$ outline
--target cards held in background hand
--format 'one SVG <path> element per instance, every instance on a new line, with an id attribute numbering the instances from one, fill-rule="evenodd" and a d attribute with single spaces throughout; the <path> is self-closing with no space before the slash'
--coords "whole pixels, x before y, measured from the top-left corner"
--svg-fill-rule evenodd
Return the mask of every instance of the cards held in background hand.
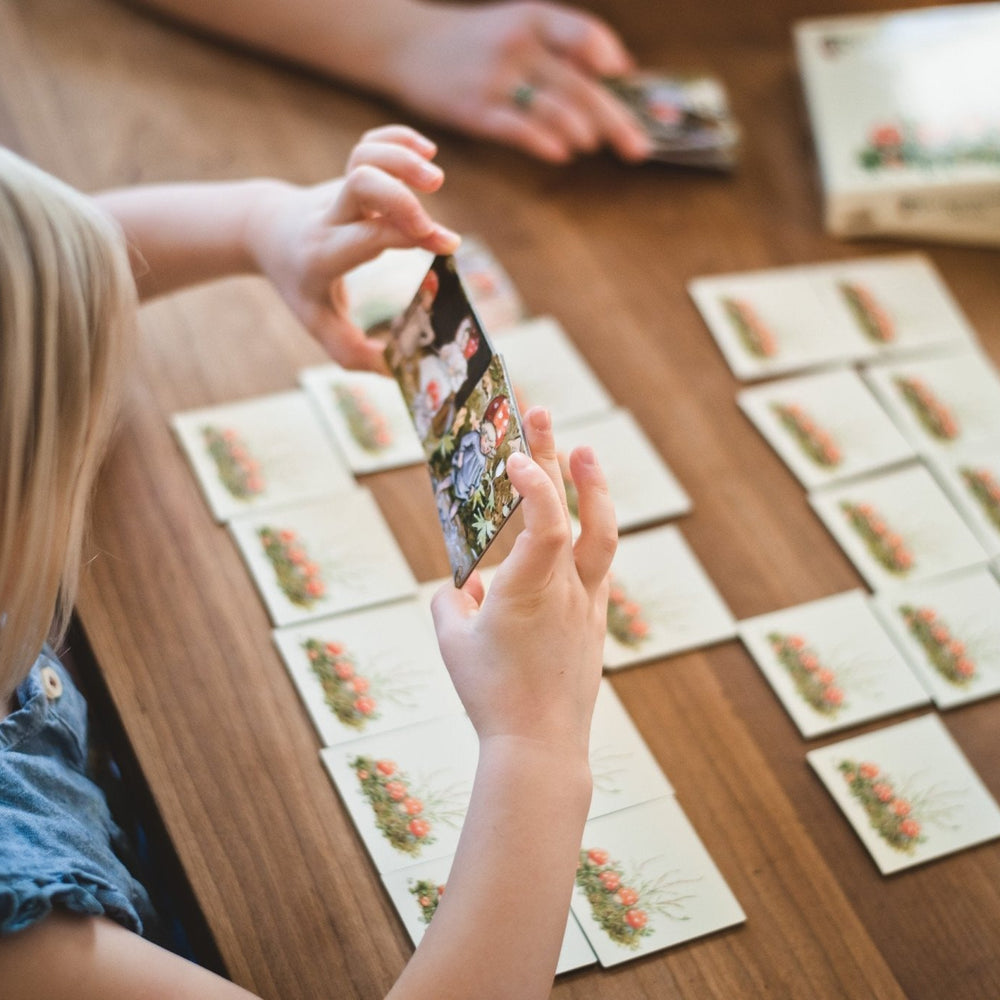
<path id="1" fill-rule="evenodd" d="M 501 357 L 495 353 L 463 287 L 455 258 L 448 256 L 436 257 L 412 301 L 392 324 L 385 356 L 402 392 L 427 458 L 439 517 L 455 582 L 461 586 L 521 500 L 506 474 L 507 458 L 516 451 L 528 451 L 514 394 Z"/>
<path id="2" fill-rule="evenodd" d="M 652 159 L 689 166 L 731 169 L 736 163 L 740 133 L 730 114 L 727 95 L 720 80 L 707 76 L 679 77 L 647 72 L 608 80 L 605 85 L 633 112 L 653 144 Z"/>

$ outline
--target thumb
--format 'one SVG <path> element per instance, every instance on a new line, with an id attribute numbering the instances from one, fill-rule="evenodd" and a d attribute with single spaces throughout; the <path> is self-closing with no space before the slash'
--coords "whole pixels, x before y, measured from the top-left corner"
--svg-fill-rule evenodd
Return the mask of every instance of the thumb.
<path id="1" fill-rule="evenodd" d="M 463 627 L 466 622 L 479 611 L 485 594 L 480 573 L 473 571 L 463 588 L 457 588 L 450 582 L 445 584 L 435 592 L 431 604 L 432 615 L 439 640 Z"/>

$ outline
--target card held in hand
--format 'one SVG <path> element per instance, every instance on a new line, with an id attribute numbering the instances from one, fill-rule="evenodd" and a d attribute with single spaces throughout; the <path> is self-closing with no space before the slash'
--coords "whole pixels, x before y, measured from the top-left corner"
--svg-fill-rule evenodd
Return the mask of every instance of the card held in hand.
<path id="1" fill-rule="evenodd" d="M 652 72 L 645 72 L 605 80 L 606 85 L 632 112 L 652 142 L 652 159 L 689 166 L 728 170 L 736 164 L 740 137 L 739 128 L 731 118 L 725 87 L 717 78 L 706 76 L 681 77 Z"/>
<path id="2" fill-rule="evenodd" d="M 514 451 L 528 451 L 515 398 L 502 358 L 496 355 L 463 287 L 455 257 L 437 256 L 411 303 L 393 323 L 385 355 L 409 409 L 429 466 L 437 509 L 456 586 L 462 586 L 521 499 L 506 475 L 506 461 Z"/>

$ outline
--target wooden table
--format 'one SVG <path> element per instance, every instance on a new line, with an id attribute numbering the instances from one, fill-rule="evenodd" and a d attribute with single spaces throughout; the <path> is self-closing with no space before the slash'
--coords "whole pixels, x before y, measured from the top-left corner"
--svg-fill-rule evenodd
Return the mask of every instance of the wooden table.
<path id="1" fill-rule="evenodd" d="M 86 570 L 78 611 L 122 725 L 231 978 L 268 998 L 381 997 L 411 953 L 409 942 L 317 757 L 317 738 L 270 641 L 268 619 L 232 542 L 212 520 L 167 425 L 173 411 L 291 388 L 299 368 L 322 359 L 268 287 L 244 278 L 191 292 L 147 307 L 130 399 L 96 499 L 95 532 L 101 555 Z M 634 170 L 602 156 L 560 170 L 435 129 L 449 181 L 434 203 L 443 222 L 485 238 L 511 273 L 533 312 L 557 316 L 615 398 L 631 409 L 694 499 L 682 529 L 738 618 L 857 587 L 861 580 L 809 508 L 802 490 L 734 405 L 737 386 L 687 295 L 684 282 L 701 274 L 846 258 L 900 249 L 886 242 L 849 245 L 823 235 L 814 158 L 790 41 L 791 19 L 865 8 L 864 0 L 831 7 L 809 0 L 743 5 L 711 0 L 611 3 L 601 3 L 645 65 L 715 71 L 725 78 L 747 137 L 743 167 L 731 178 L 650 166 Z M 745 926 L 607 971 L 595 968 L 561 978 L 552 994 L 559 998 L 774 997 L 982 998 L 1000 995 L 1000 843 L 884 879 L 805 762 L 807 748 L 743 648 L 733 642 L 619 673 L 612 681 L 749 917 Z M 203 41 L 105 0 L 0 0 L 0 139 L 85 190 L 138 181 L 274 175 L 309 182 L 337 174 L 356 135 L 401 114 L 373 100 Z M 1000 258 L 995 251 L 930 246 L 926 248 L 995 360 L 1000 362 Z M 367 479 L 420 580 L 447 572 L 430 499 L 414 507 L 417 469 Z M 993 792 L 1000 797 L 997 739 L 1000 701 L 949 711 L 943 719 Z"/>

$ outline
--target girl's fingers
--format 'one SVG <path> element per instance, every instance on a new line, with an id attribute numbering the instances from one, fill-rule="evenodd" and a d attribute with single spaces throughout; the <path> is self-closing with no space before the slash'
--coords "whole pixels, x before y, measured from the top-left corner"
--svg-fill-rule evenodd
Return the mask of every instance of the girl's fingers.
<path id="1" fill-rule="evenodd" d="M 390 142 L 367 140 L 358 144 L 354 149 L 348 162 L 348 173 L 363 165 L 375 167 L 421 191 L 429 193 L 440 188 L 444 180 L 444 172 L 438 166 L 406 146 Z"/>
<path id="2" fill-rule="evenodd" d="M 431 140 L 416 130 L 408 126 L 397 124 L 391 124 L 370 129 L 363 134 L 359 144 L 371 142 L 380 143 L 392 143 L 409 148 L 426 159 L 432 158 L 437 152 L 437 145 Z"/>
<path id="3" fill-rule="evenodd" d="M 576 448 L 570 455 L 570 468 L 578 494 L 578 505 L 581 530 L 574 547 L 574 555 L 579 576 L 588 589 L 595 589 L 604 582 L 617 546 L 618 536 L 614 509 L 603 474 L 591 448 Z"/>
<path id="4" fill-rule="evenodd" d="M 564 484 L 551 423 L 551 417 L 547 410 L 541 407 L 531 407 L 524 416 L 524 424 L 528 447 L 534 460 L 543 470 L 552 482 L 561 505 L 565 521 L 569 525 L 569 515 Z"/>

